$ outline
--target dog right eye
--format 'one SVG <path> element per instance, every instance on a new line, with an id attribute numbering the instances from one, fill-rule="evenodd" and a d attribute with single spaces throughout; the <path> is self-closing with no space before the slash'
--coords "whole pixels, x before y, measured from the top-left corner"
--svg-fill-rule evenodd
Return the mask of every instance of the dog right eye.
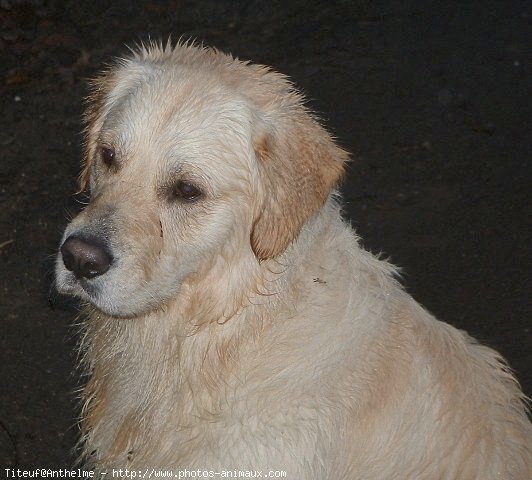
<path id="1" fill-rule="evenodd" d="M 183 181 L 179 181 L 174 185 L 173 190 L 173 194 L 174 198 L 183 200 L 192 201 L 198 199 L 202 194 L 201 190 L 194 185 Z"/>
<path id="2" fill-rule="evenodd" d="M 101 147 L 100 155 L 101 155 L 102 160 L 107 166 L 111 166 L 114 162 L 115 158 L 115 151 L 113 148 L 109 147 Z"/>

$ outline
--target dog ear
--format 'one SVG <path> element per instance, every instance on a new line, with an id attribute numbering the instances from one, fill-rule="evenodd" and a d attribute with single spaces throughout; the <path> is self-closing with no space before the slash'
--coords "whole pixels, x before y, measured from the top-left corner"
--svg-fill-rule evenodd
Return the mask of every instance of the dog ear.
<path id="1" fill-rule="evenodd" d="M 84 158 L 81 172 L 79 176 L 80 192 L 89 189 L 91 169 L 98 146 L 98 137 L 112 104 L 117 103 L 122 96 L 133 93 L 139 81 L 152 71 L 150 67 L 141 61 L 140 57 L 135 54 L 132 58 L 120 59 L 110 65 L 101 73 L 90 81 L 90 91 L 86 101 L 87 106 L 84 115 L 85 131 Z"/>
<path id="2" fill-rule="evenodd" d="M 297 114 L 284 116 L 284 122 L 276 123 L 276 131 L 263 131 L 256 135 L 254 146 L 263 188 L 263 202 L 256 216 L 251 235 L 251 246 L 258 259 L 263 260 L 276 257 L 296 238 L 305 222 L 324 205 L 331 191 L 338 183 L 344 171 L 344 165 L 348 158 L 348 154 L 336 145 L 329 134 L 325 130 L 312 116 L 302 108 Z"/>
<path id="3" fill-rule="evenodd" d="M 104 108 L 106 104 L 108 94 L 116 84 L 116 79 L 112 69 L 109 69 L 90 81 L 90 92 L 86 100 L 86 109 L 84 115 L 85 130 L 84 151 L 82 169 L 78 178 L 79 188 L 79 193 L 89 189 L 92 163 L 96 152 L 97 144 L 97 135 L 103 125 L 104 117 Z"/>

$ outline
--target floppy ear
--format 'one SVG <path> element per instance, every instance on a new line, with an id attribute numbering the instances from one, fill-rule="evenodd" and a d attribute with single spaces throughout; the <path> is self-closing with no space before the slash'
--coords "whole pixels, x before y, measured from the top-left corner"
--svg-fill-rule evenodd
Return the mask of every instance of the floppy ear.
<path id="1" fill-rule="evenodd" d="M 84 115 L 85 131 L 84 150 L 84 154 L 81 173 L 78 178 L 79 188 L 79 193 L 88 190 L 90 182 L 90 178 L 91 168 L 97 146 L 97 134 L 103 125 L 104 117 L 104 107 L 106 103 L 107 96 L 116 83 L 116 78 L 111 69 L 109 69 L 90 81 L 90 92 L 86 100 L 86 109 Z"/>
<path id="2" fill-rule="evenodd" d="M 283 124 L 276 125 L 276 131 L 262 131 L 257 134 L 254 143 L 255 153 L 259 164 L 264 200 L 256 217 L 251 234 L 251 247 L 259 260 L 274 258 L 284 251 L 290 243 L 299 233 L 304 223 L 318 210 L 323 206 L 333 188 L 337 185 L 344 171 L 344 164 L 348 159 L 348 154 L 336 145 L 330 136 L 309 113 L 303 110 L 292 115 L 285 116 Z"/>
<path id="3" fill-rule="evenodd" d="M 90 81 L 90 91 L 86 101 L 87 106 L 84 114 L 85 132 L 84 158 L 81 172 L 79 176 L 80 192 L 89 188 L 91 168 L 98 145 L 98 136 L 112 103 L 117 102 L 122 96 L 132 92 L 140 80 L 150 71 L 150 67 L 145 64 L 134 54 L 133 58 L 127 59 L 121 59 L 110 65 L 100 74 Z"/>

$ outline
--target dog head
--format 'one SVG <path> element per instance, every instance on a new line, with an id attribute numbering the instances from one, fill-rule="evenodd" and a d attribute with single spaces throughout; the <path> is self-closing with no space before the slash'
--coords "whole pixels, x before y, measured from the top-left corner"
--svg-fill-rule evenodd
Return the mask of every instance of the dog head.
<path id="1" fill-rule="evenodd" d="M 302 226 L 324 203 L 341 176 L 348 155 L 335 145 L 331 138 L 302 104 L 302 97 L 285 77 L 264 67 L 241 62 L 214 50 L 181 44 L 174 48 L 153 45 L 141 48 L 96 79 L 88 101 L 85 155 L 80 181 L 82 189 L 90 190 L 90 203 L 68 226 L 63 237 L 56 265 L 57 283 L 60 291 L 80 296 L 110 316 L 133 317 L 163 306 L 178 294 L 183 283 L 193 276 L 203 275 L 215 259 L 223 259 L 229 271 L 244 257 L 256 263 L 278 258 L 298 235 Z"/>

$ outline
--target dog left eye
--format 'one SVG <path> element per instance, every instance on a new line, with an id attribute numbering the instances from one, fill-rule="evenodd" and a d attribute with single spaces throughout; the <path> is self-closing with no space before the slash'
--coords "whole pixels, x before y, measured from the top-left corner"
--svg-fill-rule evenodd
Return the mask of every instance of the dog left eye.
<path id="1" fill-rule="evenodd" d="M 104 163 L 108 166 L 110 166 L 114 163 L 115 159 L 115 151 L 113 148 L 109 147 L 101 147 L 101 157 Z"/>
<path id="2" fill-rule="evenodd" d="M 175 185 L 173 189 L 173 193 L 175 198 L 180 199 L 191 201 L 191 200 L 195 200 L 201 196 L 202 194 L 201 190 L 194 185 L 183 181 L 178 181 Z"/>

